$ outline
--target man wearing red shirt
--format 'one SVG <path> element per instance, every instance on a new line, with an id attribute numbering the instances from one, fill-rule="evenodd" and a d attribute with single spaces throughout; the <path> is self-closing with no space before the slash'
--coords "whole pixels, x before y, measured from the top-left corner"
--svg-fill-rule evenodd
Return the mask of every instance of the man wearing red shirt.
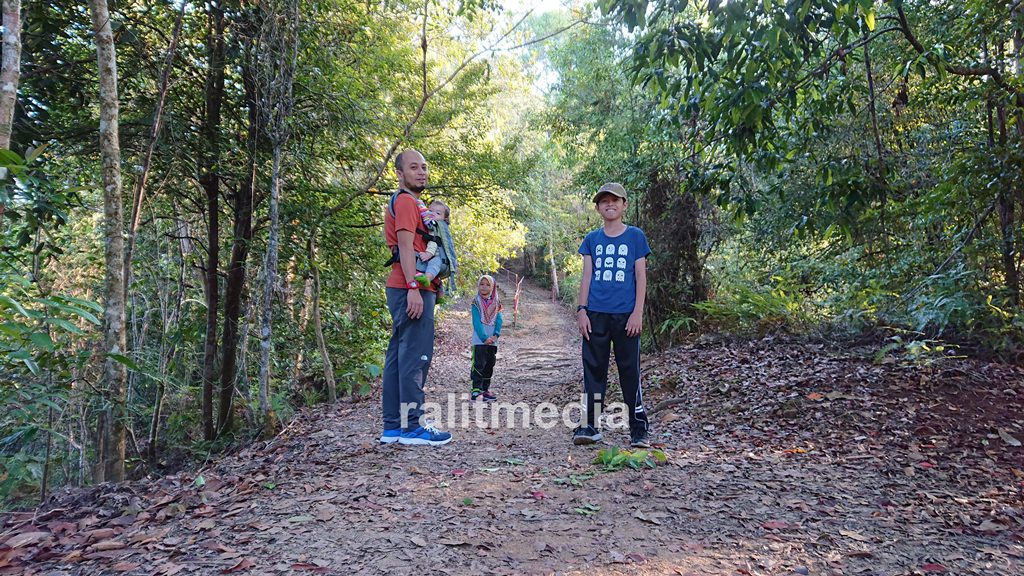
<path id="1" fill-rule="evenodd" d="M 439 431 L 428 422 L 423 421 L 424 385 L 433 354 L 435 293 L 433 286 L 422 290 L 416 280 L 416 254 L 426 250 L 426 241 L 420 232 L 426 229 L 423 220 L 420 195 L 427 183 L 428 167 L 423 155 L 415 150 L 406 150 L 396 157 L 395 166 L 399 189 L 386 211 L 384 228 L 386 243 L 393 251 L 397 248 L 399 259 L 393 265 L 385 285 L 388 308 L 393 321 L 392 332 L 384 363 L 382 391 L 383 432 L 379 440 L 383 443 L 398 443 L 406 445 L 444 445 L 452 440 L 451 434 Z"/>

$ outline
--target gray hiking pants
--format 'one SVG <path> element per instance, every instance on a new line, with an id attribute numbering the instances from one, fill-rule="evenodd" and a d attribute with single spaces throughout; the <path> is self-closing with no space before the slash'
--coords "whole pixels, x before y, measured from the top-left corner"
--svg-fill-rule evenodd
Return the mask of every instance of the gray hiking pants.
<path id="1" fill-rule="evenodd" d="M 414 430 L 423 423 L 419 422 L 423 413 L 424 393 L 424 384 L 432 360 L 434 336 L 434 313 L 436 293 L 420 290 L 425 310 L 421 317 L 413 321 L 407 314 L 407 289 L 386 288 L 387 305 L 393 321 L 392 332 L 384 363 L 382 394 L 383 428 L 388 430 L 402 427 L 404 431 Z"/>

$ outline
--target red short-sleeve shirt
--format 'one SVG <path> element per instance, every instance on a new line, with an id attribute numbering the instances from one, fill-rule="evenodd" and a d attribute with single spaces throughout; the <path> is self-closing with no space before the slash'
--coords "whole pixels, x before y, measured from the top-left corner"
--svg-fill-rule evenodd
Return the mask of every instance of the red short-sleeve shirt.
<path id="1" fill-rule="evenodd" d="M 405 230 L 414 233 L 413 248 L 418 253 L 426 250 L 426 240 L 416 232 L 418 228 L 422 228 L 422 218 L 415 197 L 409 193 L 402 193 L 397 196 L 394 205 L 395 217 L 386 207 L 385 212 L 384 228 L 386 244 L 390 247 L 398 246 L 397 230 Z M 406 288 L 407 284 L 399 261 L 392 265 L 391 272 L 386 281 L 386 287 L 393 288 Z M 433 292 L 433 286 L 429 289 Z"/>

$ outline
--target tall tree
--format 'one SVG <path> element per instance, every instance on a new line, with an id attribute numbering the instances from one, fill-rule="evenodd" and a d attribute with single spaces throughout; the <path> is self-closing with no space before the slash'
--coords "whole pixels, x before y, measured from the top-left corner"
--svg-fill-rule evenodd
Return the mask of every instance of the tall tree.
<path id="1" fill-rule="evenodd" d="M 204 273 L 204 287 L 206 299 L 205 337 L 202 370 L 202 416 L 204 436 L 207 440 L 213 440 L 216 435 L 214 420 L 214 386 L 216 379 L 217 341 L 217 326 L 220 301 L 219 276 L 218 272 L 220 240 L 219 203 L 222 174 L 220 136 L 225 84 L 225 40 L 226 16 L 219 0 L 208 2 L 208 24 L 206 41 L 207 65 L 204 96 L 203 145 L 199 180 L 205 192 L 205 209 L 207 221 L 207 254 Z"/>
<path id="2" fill-rule="evenodd" d="M 123 480 L 126 443 L 125 424 L 125 388 L 127 375 L 125 364 L 115 357 L 126 352 L 124 269 L 122 188 L 120 162 L 118 80 L 115 44 L 106 0 L 89 0 L 97 52 L 100 113 L 99 130 L 104 206 L 105 267 L 104 300 L 104 350 L 106 354 L 104 373 L 104 404 L 99 432 L 99 461 L 95 478 L 98 482 Z"/>
<path id="3" fill-rule="evenodd" d="M 218 429 L 221 433 L 232 428 L 232 404 L 235 386 L 238 379 L 239 320 L 241 313 L 242 298 L 246 287 L 246 265 L 253 233 L 252 222 L 255 199 L 257 144 L 259 136 L 259 106 L 256 75 L 258 48 L 252 41 L 246 43 L 242 66 L 242 74 L 248 123 L 245 147 L 249 155 L 246 170 L 239 186 L 234 189 L 230 196 L 234 220 L 232 250 L 226 276 L 224 318 L 224 328 L 222 338 L 222 355 L 219 396 Z M 250 19 L 243 23 L 248 31 L 258 25 Z M 246 35 L 250 37 L 255 35 L 250 32 Z"/>
<path id="4" fill-rule="evenodd" d="M 293 87 L 299 43 L 298 28 L 298 0 L 279 0 L 264 4 L 269 11 L 264 20 L 263 45 L 266 51 L 262 59 L 267 63 L 260 68 L 264 75 L 264 111 L 268 135 L 272 148 L 272 167 L 269 206 L 270 227 L 263 273 L 264 280 L 260 335 L 260 366 L 259 370 L 260 404 L 263 415 L 264 435 L 272 435 L 275 428 L 274 416 L 269 401 L 269 383 L 271 375 L 271 363 L 273 304 L 274 288 L 277 282 L 277 270 L 279 234 L 279 208 L 282 184 L 282 158 L 290 133 L 288 125 L 294 103 Z"/>

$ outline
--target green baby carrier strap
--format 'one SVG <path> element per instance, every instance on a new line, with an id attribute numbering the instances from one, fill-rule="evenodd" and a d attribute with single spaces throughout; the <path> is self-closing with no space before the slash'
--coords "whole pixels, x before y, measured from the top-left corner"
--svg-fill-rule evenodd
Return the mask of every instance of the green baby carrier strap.
<path id="1" fill-rule="evenodd" d="M 456 290 L 457 262 L 457 258 L 453 239 L 447 222 L 443 220 L 437 220 L 434 224 L 435 239 L 444 250 L 448 271 L 442 271 L 439 277 L 446 280 L 446 289 L 450 294 L 454 294 Z"/>

